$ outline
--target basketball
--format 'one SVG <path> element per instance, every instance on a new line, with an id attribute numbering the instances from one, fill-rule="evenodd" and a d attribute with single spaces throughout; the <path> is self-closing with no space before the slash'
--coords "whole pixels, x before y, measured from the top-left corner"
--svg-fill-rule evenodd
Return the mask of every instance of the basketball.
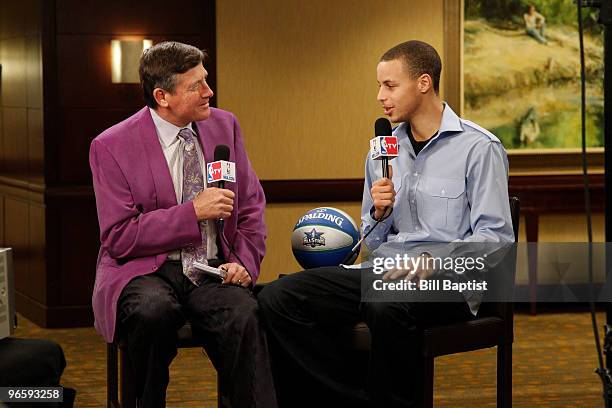
<path id="1" fill-rule="evenodd" d="M 336 208 L 328 207 L 320 207 L 311 210 L 298 219 L 292 234 L 292 248 L 295 258 L 302 267 L 307 269 L 325 266 L 335 266 L 339 265 L 359 240 L 360 235 L 358 227 L 352 218 L 345 212 Z M 353 258 L 350 263 L 354 262 Z"/>

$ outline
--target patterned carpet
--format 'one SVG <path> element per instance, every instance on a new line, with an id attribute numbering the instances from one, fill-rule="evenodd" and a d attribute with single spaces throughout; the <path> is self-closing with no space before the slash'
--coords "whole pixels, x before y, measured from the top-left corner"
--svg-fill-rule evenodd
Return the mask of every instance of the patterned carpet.
<path id="1" fill-rule="evenodd" d="M 513 366 L 513 406 L 526 408 L 543 407 L 603 407 L 600 381 L 594 372 L 597 362 L 589 315 L 585 313 L 564 313 L 533 316 L 519 314 L 515 316 L 515 336 Z M 20 316 L 16 337 L 45 338 L 54 340 L 62 345 L 67 359 L 67 365 L 62 384 L 77 390 L 76 407 L 106 407 L 106 345 L 92 328 L 66 329 L 42 329 Z M 435 390 L 435 407 L 495 407 L 496 385 L 496 359 L 495 348 L 436 359 Z M 181 349 L 171 368 L 171 381 L 168 393 L 168 407 L 216 407 L 216 373 L 201 349 Z M 598 314 L 600 326 L 605 322 L 605 316 Z"/>

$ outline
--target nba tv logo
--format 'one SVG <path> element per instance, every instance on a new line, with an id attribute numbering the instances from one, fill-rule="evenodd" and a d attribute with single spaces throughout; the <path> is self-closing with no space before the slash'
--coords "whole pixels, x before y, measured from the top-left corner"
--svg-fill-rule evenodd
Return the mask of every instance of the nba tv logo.
<path id="1" fill-rule="evenodd" d="M 397 139 L 394 137 L 383 137 L 381 141 L 381 154 L 384 155 L 398 155 L 398 148 Z"/>
<path id="2" fill-rule="evenodd" d="M 218 181 L 222 179 L 222 164 L 219 160 L 218 162 L 209 163 L 208 166 L 208 182 L 214 182 Z"/>

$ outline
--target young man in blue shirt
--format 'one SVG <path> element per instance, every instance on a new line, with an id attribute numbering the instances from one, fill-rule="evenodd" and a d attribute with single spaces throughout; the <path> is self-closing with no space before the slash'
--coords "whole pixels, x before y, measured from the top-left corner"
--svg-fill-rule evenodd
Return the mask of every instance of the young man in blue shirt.
<path id="1" fill-rule="evenodd" d="M 417 284 L 422 280 L 436 279 L 437 270 L 426 260 L 450 255 L 449 243 L 501 243 L 514 241 L 508 196 L 508 163 L 506 153 L 498 138 L 471 122 L 461 119 L 438 97 L 441 59 L 433 47 L 420 41 L 408 41 L 392 48 L 383 55 L 377 67 L 377 78 L 380 89 L 377 97 L 390 120 L 399 124 L 392 134 L 398 138 L 400 155 L 392 161 L 391 179 L 383 178 L 380 162 L 366 158 L 365 181 L 361 215 L 363 235 L 368 233 L 380 219 L 379 224 L 365 241 L 366 247 L 378 259 L 391 258 L 400 253 L 422 262 L 387 269 L 382 281 L 405 280 Z M 476 315 L 483 294 L 478 290 L 446 293 L 443 302 L 426 302 L 427 291 L 411 291 L 398 301 L 365 301 L 361 291 L 374 270 L 366 264 L 359 270 L 337 267 L 317 268 L 290 275 L 266 286 L 259 296 L 259 305 L 270 338 L 281 407 L 334 406 L 416 407 L 420 405 L 422 376 L 419 341 L 424 326 L 470 320 Z M 359 321 L 365 321 L 370 329 L 372 342 L 366 389 L 356 381 L 347 345 L 337 342 L 333 334 L 342 326 L 349 326 Z"/>

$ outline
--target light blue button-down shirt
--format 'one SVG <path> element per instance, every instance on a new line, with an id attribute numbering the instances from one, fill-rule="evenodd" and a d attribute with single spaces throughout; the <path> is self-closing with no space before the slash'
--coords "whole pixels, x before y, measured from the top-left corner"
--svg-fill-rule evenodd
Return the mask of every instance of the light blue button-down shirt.
<path id="1" fill-rule="evenodd" d="M 439 131 L 416 156 L 408 135 L 408 123 L 401 123 L 392 133 L 398 137 L 399 156 L 389 162 L 393 168 L 393 180 L 396 196 L 391 216 L 382 222 L 366 239 L 365 244 L 369 251 L 383 252 L 385 245 L 393 246 L 412 243 L 483 242 L 513 242 L 514 238 L 508 198 L 508 165 L 507 154 L 499 139 L 488 131 L 469 121 L 459 118 L 449 106 L 445 104 Z M 368 154 L 365 166 L 365 180 L 361 216 L 363 234 L 367 233 L 376 222 L 371 215 L 373 200 L 370 192 L 373 182 L 382 177 L 381 161 L 371 160 Z"/>

